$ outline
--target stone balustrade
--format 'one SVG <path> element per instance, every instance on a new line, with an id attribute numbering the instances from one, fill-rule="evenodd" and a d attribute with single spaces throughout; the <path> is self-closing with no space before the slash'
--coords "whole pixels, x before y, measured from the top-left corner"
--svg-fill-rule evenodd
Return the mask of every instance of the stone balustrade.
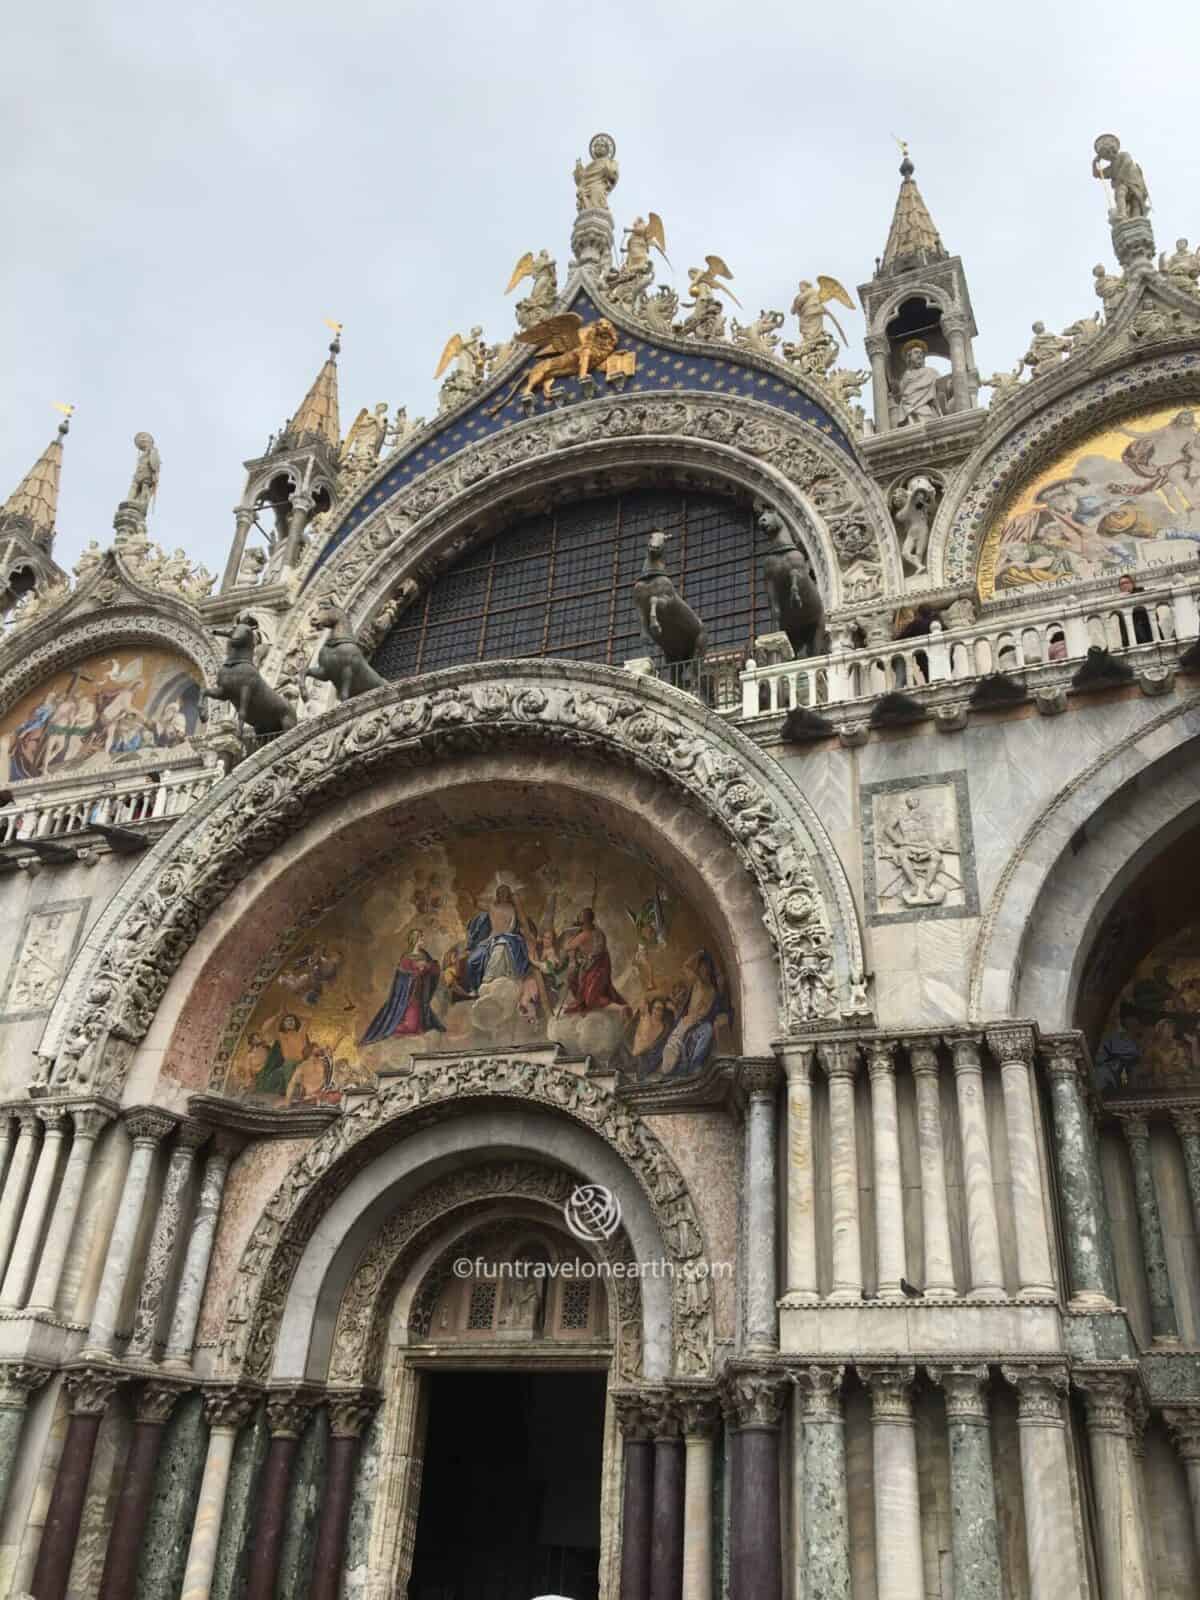
<path id="1" fill-rule="evenodd" d="M 97 779 L 92 788 L 76 784 L 62 799 L 29 795 L 0 808 L 0 847 L 52 841 L 102 828 L 136 829 L 140 825 L 171 820 L 184 814 L 208 794 L 221 775 L 217 770 L 165 773 L 159 778 L 144 773 L 127 779 Z"/>

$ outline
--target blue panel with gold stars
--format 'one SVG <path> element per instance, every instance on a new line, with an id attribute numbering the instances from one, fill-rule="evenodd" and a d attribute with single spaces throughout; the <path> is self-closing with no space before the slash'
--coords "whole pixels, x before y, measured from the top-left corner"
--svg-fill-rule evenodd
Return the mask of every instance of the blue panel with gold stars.
<path id="1" fill-rule="evenodd" d="M 855 451 L 840 425 L 825 409 L 783 375 L 742 364 L 733 346 L 727 359 L 668 350 L 621 325 L 618 352 L 630 352 L 634 358 L 634 372 L 613 379 L 598 373 L 583 397 L 578 378 L 555 379 L 554 392 L 563 398 L 602 397 L 609 393 L 715 393 L 753 399 L 778 408 L 810 424 L 853 458 Z M 504 387 L 490 386 L 473 408 L 446 423 L 444 428 L 402 457 L 343 518 L 310 571 L 310 578 L 363 522 L 411 481 L 475 442 L 497 434 L 517 422 L 551 409 L 539 397 L 531 404 L 520 397 L 529 364 L 505 376 Z M 585 294 L 576 295 L 571 306 L 587 322 L 601 314 Z"/>

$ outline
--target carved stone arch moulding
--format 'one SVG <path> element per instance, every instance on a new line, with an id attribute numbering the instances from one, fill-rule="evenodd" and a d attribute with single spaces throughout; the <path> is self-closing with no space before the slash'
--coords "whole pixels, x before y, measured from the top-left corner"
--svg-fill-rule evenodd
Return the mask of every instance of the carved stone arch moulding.
<path id="1" fill-rule="evenodd" d="M 222 1374 L 264 1383 L 268 1379 L 292 1280 L 306 1246 L 332 1202 L 379 1152 L 406 1132 L 405 1124 L 427 1121 L 435 1108 L 464 1109 L 490 1100 L 547 1106 L 603 1139 L 633 1176 L 650 1204 L 670 1276 L 672 1370 L 677 1377 L 710 1376 L 714 1350 L 713 1309 L 704 1234 L 688 1188 L 670 1156 L 641 1118 L 595 1081 L 567 1067 L 518 1057 L 466 1057 L 415 1071 L 377 1095 L 362 1100 L 306 1149 L 268 1202 L 243 1252 L 221 1334 L 219 1364 Z M 367 1252 L 342 1301 L 336 1332 L 348 1341 L 333 1357 L 335 1367 L 365 1370 L 371 1363 L 373 1330 L 362 1308 L 373 1294 L 364 1266 L 383 1272 L 383 1260 Z M 446 1206 L 452 1205 L 452 1178 L 421 1192 L 413 1204 L 419 1228 L 442 1188 Z M 470 1169 L 459 1175 L 467 1197 L 473 1180 Z M 479 1183 L 491 1182 L 484 1167 Z"/>
<path id="2" fill-rule="evenodd" d="M 637 394 L 545 412 L 465 449 L 443 465 L 433 466 L 388 499 L 369 483 L 354 505 L 379 497 L 371 511 L 318 566 L 309 566 L 304 590 L 282 641 L 283 652 L 308 646 L 314 603 L 334 595 L 360 627 L 368 625 L 407 577 L 423 583 L 477 537 L 496 530 L 498 515 L 516 516 L 532 496 L 567 482 L 579 483 L 581 493 L 605 493 L 615 474 L 639 470 L 660 475 L 663 470 L 743 490 L 770 503 L 807 539 L 814 561 L 823 570 L 830 610 L 859 595 L 846 593 L 846 571 L 861 585 L 863 570 L 873 569 L 878 594 L 903 592 L 902 568 L 893 529 L 878 488 L 861 467 L 811 425 L 763 403 L 728 394 Z"/>
<path id="3" fill-rule="evenodd" d="M 1062 453 L 1094 431 L 1154 402 L 1181 398 L 1200 402 L 1200 356 L 1193 350 L 1124 360 L 1120 366 L 1064 391 L 1054 379 L 1036 380 L 1024 386 L 1018 397 L 1003 407 L 959 472 L 939 510 L 931 536 L 928 560 L 932 586 L 974 585 L 980 549 L 993 522 L 1020 487 Z"/>
<path id="4" fill-rule="evenodd" d="M 718 825 L 755 886 L 778 961 L 781 1032 L 799 1032 L 863 1010 L 862 938 L 848 878 L 821 820 L 799 789 L 773 759 L 688 694 L 611 669 L 557 661 L 515 663 L 498 684 L 486 663 L 428 676 L 417 693 L 398 685 L 370 692 L 282 735 L 239 766 L 142 857 L 103 914 L 64 983 L 43 1039 L 41 1085 L 57 1090 L 120 1085 L 134 1044 L 146 1035 L 168 983 L 208 917 L 252 868 L 329 804 L 364 787 L 390 768 L 427 766 L 443 751 L 510 749 L 518 742 L 545 742 L 595 754 L 664 782 Z"/>
<path id="5" fill-rule="evenodd" d="M 578 1181 L 571 1172 L 528 1160 L 511 1160 L 467 1168 L 429 1184 L 389 1218 L 364 1250 L 341 1298 L 331 1351 L 328 1381 L 343 1384 L 374 1384 L 379 1381 L 392 1305 L 397 1291 L 416 1266 L 417 1259 L 449 1225 L 497 1218 L 497 1204 L 525 1200 L 554 1209 L 561 1232 L 563 1209 Z M 609 1273 L 606 1285 L 613 1338 L 621 1379 L 635 1380 L 641 1373 L 642 1339 L 642 1299 L 637 1275 L 620 1270 Z M 464 1252 L 464 1237 L 459 1233 L 425 1270 L 420 1289 L 413 1297 L 410 1334 L 423 1311 L 431 1316 L 436 1294 L 449 1275 L 450 1263 Z M 610 1239 L 598 1239 L 591 1247 L 575 1244 L 583 1256 L 627 1269 L 635 1258 L 625 1231 L 620 1230 Z"/>

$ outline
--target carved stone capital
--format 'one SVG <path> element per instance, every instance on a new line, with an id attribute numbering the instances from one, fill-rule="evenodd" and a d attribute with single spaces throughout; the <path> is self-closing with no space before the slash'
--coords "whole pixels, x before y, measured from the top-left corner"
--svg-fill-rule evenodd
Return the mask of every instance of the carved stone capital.
<path id="1" fill-rule="evenodd" d="M 19 1136 L 26 1135 L 35 1138 L 40 1136 L 43 1124 L 36 1107 L 29 1105 L 22 1105 L 15 1108 L 15 1113 L 19 1126 Z"/>
<path id="2" fill-rule="evenodd" d="M 774 1057 L 749 1057 L 741 1060 L 738 1071 L 738 1086 L 748 1101 L 756 1099 L 774 1100 L 781 1078 L 781 1068 Z"/>
<path id="3" fill-rule="evenodd" d="M 987 1028 L 986 1036 L 988 1045 L 1002 1067 L 1013 1064 L 1025 1067 L 1033 1063 L 1035 1044 L 1034 1028 L 1026 1024 L 1007 1023 Z"/>
<path id="4" fill-rule="evenodd" d="M 1147 1143 L 1149 1139 L 1149 1124 L 1147 1118 L 1143 1115 L 1125 1115 L 1120 1118 L 1123 1133 L 1128 1143 L 1133 1144 Z"/>
<path id="5" fill-rule="evenodd" d="M 0 1409 L 24 1410 L 30 1394 L 45 1383 L 50 1375 L 49 1369 L 27 1362 L 18 1361 L 0 1363 Z"/>
<path id="6" fill-rule="evenodd" d="M 936 1041 L 924 1038 L 916 1039 L 903 1040 L 908 1053 L 911 1069 L 914 1075 L 922 1075 L 939 1076 L 939 1059 Z"/>
<path id="7" fill-rule="evenodd" d="M 1018 1421 L 1023 1424 L 1064 1427 L 1065 1423 L 1063 1404 L 1068 1390 L 1068 1378 L 1065 1366 L 1049 1366 L 1005 1364 L 1000 1367 L 1005 1380 L 1018 1390 Z"/>
<path id="8" fill-rule="evenodd" d="M 842 1364 L 822 1365 L 813 1363 L 794 1376 L 804 1409 L 805 1421 L 810 1423 L 842 1422 L 842 1386 L 846 1368 Z"/>
<path id="9" fill-rule="evenodd" d="M 188 1119 L 180 1125 L 176 1143 L 176 1153 L 185 1152 L 192 1153 L 202 1148 L 212 1136 L 212 1130 L 200 1122 Z"/>
<path id="10" fill-rule="evenodd" d="M 927 1366 L 928 1377 L 943 1390 L 948 1420 L 988 1425 L 991 1420 L 987 1392 L 989 1369 L 985 1363 L 957 1363 L 952 1365 Z"/>
<path id="11" fill-rule="evenodd" d="M 41 1104 L 37 1109 L 37 1114 L 42 1122 L 47 1135 L 53 1134 L 59 1137 L 64 1136 L 68 1128 L 69 1120 L 67 1109 L 60 1104 Z"/>
<path id="12" fill-rule="evenodd" d="M 312 1391 L 302 1386 L 294 1386 L 271 1391 L 267 1398 L 267 1418 L 272 1437 L 287 1437 L 300 1438 L 316 1402 Z"/>
<path id="13" fill-rule="evenodd" d="M 646 1393 L 646 1413 L 649 1435 L 655 1442 L 675 1440 L 680 1437 L 682 1420 L 674 1397 L 668 1390 L 653 1390 Z"/>
<path id="14" fill-rule="evenodd" d="M 210 1428 L 236 1432 L 252 1413 L 260 1397 L 256 1392 L 236 1385 L 220 1385 L 206 1390 L 204 1397 L 205 1418 Z"/>
<path id="15" fill-rule="evenodd" d="M 872 1403 L 872 1417 L 874 1422 L 912 1424 L 912 1387 L 915 1377 L 915 1366 L 911 1364 L 876 1366 L 868 1364 L 858 1366 L 859 1375 L 870 1390 Z"/>
<path id="16" fill-rule="evenodd" d="M 783 1043 L 778 1046 L 784 1072 L 788 1081 L 811 1082 L 814 1062 L 814 1052 L 811 1043 Z"/>
<path id="17" fill-rule="evenodd" d="M 1084 1393 L 1088 1428 L 1094 1431 L 1110 1432 L 1125 1437 L 1130 1437 L 1132 1430 L 1131 1405 L 1138 1386 L 1135 1374 L 1113 1370 L 1105 1371 L 1082 1371 L 1076 1367 L 1073 1373 L 1074 1384 Z"/>
<path id="18" fill-rule="evenodd" d="M 103 1130 L 113 1119 L 113 1113 L 101 1107 L 74 1107 L 70 1110 L 75 1141 L 94 1142 Z"/>
<path id="19" fill-rule="evenodd" d="M 858 1075 L 860 1064 L 858 1045 L 850 1041 L 830 1041 L 817 1044 L 817 1059 L 829 1079 L 840 1077 L 852 1080 Z"/>
<path id="20" fill-rule="evenodd" d="M 1043 1063 L 1047 1074 L 1051 1077 L 1075 1079 L 1082 1084 L 1086 1082 L 1087 1072 L 1087 1061 L 1085 1048 L 1079 1038 L 1061 1034 L 1043 1042 Z"/>
<path id="21" fill-rule="evenodd" d="M 359 1438 L 368 1426 L 378 1404 L 378 1396 L 362 1389 L 340 1394 L 331 1391 L 326 1395 L 331 1435 L 336 1438 Z"/>
<path id="22" fill-rule="evenodd" d="M 1172 1122 L 1181 1139 L 1200 1135 L 1200 1108 L 1173 1109 L 1170 1114 Z"/>
<path id="23" fill-rule="evenodd" d="M 876 333 L 867 333 L 864 339 L 864 346 L 869 356 L 886 356 L 889 352 L 890 346 L 889 341 L 885 335 Z"/>
<path id="24" fill-rule="evenodd" d="M 739 1371 L 727 1374 L 722 1393 L 722 1405 L 731 1427 L 738 1430 L 753 1429 L 776 1430 L 782 1419 L 786 1393 L 786 1380 L 782 1374 L 776 1373 Z"/>
<path id="25" fill-rule="evenodd" d="M 1163 1415 L 1178 1454 L 1185 1465 L 1200 1465 L 1200 1404 L 1195 1405 L 1163 1407 Z"/>
<path id="26" fill-rule="evenodd" d="M 138 1106 L 124 1113 L 124 1124 L 135 1146 L 140 1144 L 155 1147 L 173 1131 L 179 1122 L 178 1118 L 160 1109 L 146 1106 Z"/>
<path id="27" fill-rule="evenodd" d="M 982 1067 L 982 1051 L 980 1038 L 968 1036 L 957 1036 L 950 1041 L 955 1073 L 980 1071 Z"/>
<path id="28" fill-rule="evenodd" d="M 68 1371 L 65 1381 L 70 1401 L 71 1415 L 76 1416 L 103 1416 L 120 1380 L 120 1375 L 113 1371 L 87 1367 Z"/>
<path id="29" fill-rule="evenodd" d="M 894 1041 L 880 1039 L 869 1042 L 866 1049 L 868 1072 L 872 1080 L 882 1077 L 895 1076 Z"/>
<path id="30" fill-rule="evenodd" d="M 680 1423 L 685 1439 L 696 1438 L 710 1439 L 714 1436 L 721 1414 L 719 1398 L 714 1388 L 700 1392 L 692 1391 L 676 1391 L 676 1400 Z"/>
<path id="31" fill-rule="evenodd" d="M 138 1422 L 159 1426 L 165 1425 L 178 1401 L 187 1391 L 187 1385 L 153 1378 L 143 1385 L 137 1398 L 136 1413 Z"/>
<path id="32" fill-rule="evenodd" d="M 961 312 L 950 311 L 943 314 L 941 321 L 943 330 L 948 337 L 951 335 L 966 334 L 968 327 L 967 317 Z"/>
<path id="33" fill-rule="evenodd" d="M 622 1438 L 628 1443 L 649 1441 L 653 1436 L 655 1391 L 647 1389 L 637 1389 L 624 1391 L 614 1391 L 611 1396 Z"/>

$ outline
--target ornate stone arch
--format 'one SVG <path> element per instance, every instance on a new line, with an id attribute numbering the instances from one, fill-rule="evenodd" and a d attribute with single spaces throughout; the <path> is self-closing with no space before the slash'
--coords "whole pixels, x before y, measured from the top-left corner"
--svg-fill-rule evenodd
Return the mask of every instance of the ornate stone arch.
<path id="1" fill-rule="evenodd" d="M 1027 828 L 995 886 L 977 938 L 970 971 L 969 1017 L 976 1022 L 1011 1016 L 1032 1016 L 1047 1030 L 1072 1028 L 1074 993 L 1091 938 L 1110 905 L 1149 857 L 1188 825 L 1197 805 L 1197 777 L 1200 766 L 1200 697 L 1194 696 L 1137 727 L 1065 784 Z"/>
<path id="2" fill-rule="evenodd" d="M 687 694 L 610 669 L 546 660 L 511 664 L 500 684 L 486 663 L 427 677 L 417 691 L 394 685 L 355 699 L 280 736 L 241 765 L 143 856 L 97 922 L 64 984 L 44 1034 L 42 1083 L 57 1089 L 121 1081 L 134 1044 L 146 1034 L 170 978 L 211 913 L 248 872 L 327 805 L 366 786 L 387 769 L 425 765 L 442 751 L 504 749 L 552 740 L 652 776 L 716 823 L 754 885 L 779 962 L 781 1031 L 798 1031 L 866 1011 L 861 938 L 851 885 L 814 807 L 774 760 Z"/>
<path id="3" fill-rule="evenodd" d="M 1161 348 L 1131 358 L 1125 334 L 1114 348 L 1105 340 L 1106 365 L 1098 355 L 1065 363 L 1059 373 L 1026 385 L 990 419 L 973 452 L 959 471 L 938 512 L 929 544 L 929 571 L 931 586 L 973 586 L 982 543 L 991 525 L 1020 486 L 1065 450 L 1098 428 L 1152 403 L 1179 398 L 1200 399 L 1200 368 L 1195 349 Z M 1132 298 L 1121 319 L 1122 330 L 1135 315 Z"/>
<path id="4" fill-rule="evenodd" d="M 878 487 L 857 462 L 829 442 L 816 427 L 774 407 L 731 394 L 646 394 L 638 392 L 542 413 L 459 452 L 444 465 L 432 467 L 389 498 L 369 485 L 355 505 L 378 502 L 317 567 L 319 552 L 313 548 L 302 594 L 279 646 L 282 659 L 311 650 L 311 611 L 319 600 L 334 594 L 360 628 L 368 626 L 408 577 L 422 583 L 485 531 L 495 531 L 497 514 L 512 516 L 534 501 L 555 495 L 611 492 L 613 487 L 670 475 L 686 483 L 739 489 L 771 504 L 809 545 L 809 552 L 823 577 L 831 610 L 846 602 L 845 571 L 875 570 L 879 594 L 902 593 L 903 580 L 897 540 Z"/>
<path id="5" fill-rule="evenodd" d="M 328 1369 L 331 1383 L 358 1385 L 378 1383 L 393 1296 L 403 1281 L 418 1267 L 418 1258 L 429 1249 L 431 1236 L 442 1242 L 450 1222 L 472 1227 L 496 1213 L 496 1202 L 532 1201 L 557 1213 L 559 1220 L 578 1179 L 561 1168 L 527 1160 L 507 1160 L 470 1167 L 435 1181 L 387 1220 L 362 1254 L 340 1301 Z M 610 1275 L 609 1316 L 621 1379 L 634 1380 L 642 1373 L 642 1298 L 637 1277 L 627 1271 Z M 462 1252 L 461 1232 L 448 1243 L 443 1242 L 434 1261 L 425 1265 L 411 1300 L 414 1313 L 422 1295 L 448 1275 L 450 1261 Z M 609 1238 L 578 1246 L 588 1258 L 628 1268 L 635 1258 L 627 1236 L 622 1229 Z"/>
<path id="6" fill-rule="evenodd" d="M 544 1113 L 552 1113 L 554 1123 L 586 1132 L 587 1142 L 572 1141 L 566 1160 L 600 1181 L 621 1173 L 634 1184 L 649 1223 L 640 1223 L 628 1202 L 622 1209 L 641 1261 L 653 1259 L 655 1249 L 670 1266 L 669 1275 L 647 1277 L 644 1309 L 649 1376 L 704 1376 L 711 1373 L 714 1349 L 712 1298 L 703 1230 L 688 1188 L 670 1156 L 643 1120 L 609 1090 L 569 1065 L 515 1055 L 460 1058 L 426 1065 L 355 1106 L 309 1146 L 269 1200 L 241 1258 L 220 1341 L 220 1367 L 225 1374 L 262 1382 L 307 1353 L 314 1292 L 326 1279 L 346 1222 L 331 1209 L 347 1193 L 347 1213 L 357 1215 L 363 1199 L 346 1192 L 388 1152 L 412 1165 L 443 1158 L 446 1149 L 469 1150 L 487 1127 L 507 1145 L 536 1157 L 545 1148 Z M 487 1110 L 489 1102 L 519 1106 L 522 1115 L 506 1126 L 458 1124 L 436 1114 Z M 302 1278 L 305 1302 L 278 1356 L 293 1281 Z M 366 1199 L 388 1196 L 395 1182 L 390 1169 L 378 1176 Z M 368 1361 L 370 1331 L 365 1342 L 356 1339 L 352 1362 Z M 438 1127 L 448 1136 L 440 1153 L 431 1136 Z M 315 1258 L 307 1253 L 324 1221 Z M 429 1150 L 420 1150 L 418 1129 L 426 1134 Z M 607 1165 L 592 1165 L 601 1151 Z M 347 1273 L 351 1294 L 356 1279 Z"/>

